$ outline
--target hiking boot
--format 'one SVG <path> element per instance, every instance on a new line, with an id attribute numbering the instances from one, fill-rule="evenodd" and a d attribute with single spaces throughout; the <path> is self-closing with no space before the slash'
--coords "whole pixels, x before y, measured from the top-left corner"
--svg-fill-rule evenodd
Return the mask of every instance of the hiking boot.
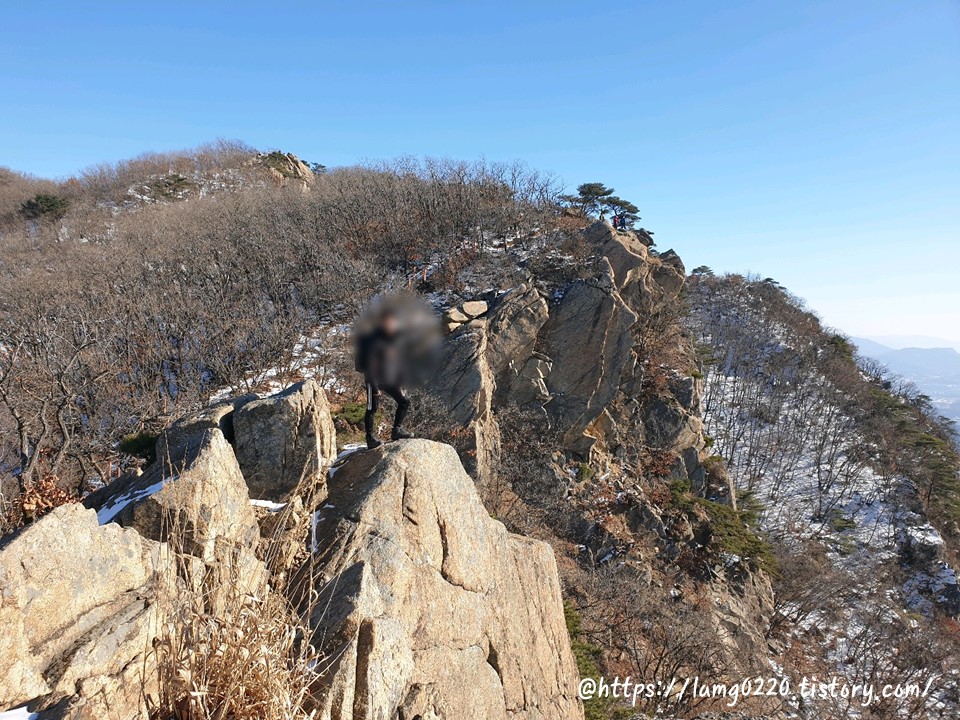
<path id="1" fill-rule="evenodd" d="M 402 439 L 409 439 L 414 438 L 414 435 L 400 427 L 394 427 L 391 433 L 391 439 L 394 441 Z"/>
<path id="2" fill-rule="evenodd" d="M 383 444 L 380 440 L 375 437 L 369 434 L 366 439 L 367 448 L 370 450 L 377 448 Z"/>

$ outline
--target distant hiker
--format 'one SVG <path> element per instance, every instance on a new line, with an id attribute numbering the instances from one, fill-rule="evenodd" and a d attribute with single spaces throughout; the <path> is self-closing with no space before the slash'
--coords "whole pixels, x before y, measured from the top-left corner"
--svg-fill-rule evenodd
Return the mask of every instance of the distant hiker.
<path id="1" fill-rule="evenodd" d="M 397 406 L 390 438 L 394 441 L 415 437 L 402 427 L 411 405 L 406 387 L 416 380 L 415 373 L 426 369 L 439 341 L 439 323 L 435 313 L 425 308 L 423 302 L 407 297 L 383 299 L 368 311 L 358 322 L 356 333 L 356 347 L 355 368 L 364 374 L 366 397 L 364 428 L 367 447 L 372 449 L 382 444 L 376 435 L 375 425 L 381 390 L 390 396 Z"/>

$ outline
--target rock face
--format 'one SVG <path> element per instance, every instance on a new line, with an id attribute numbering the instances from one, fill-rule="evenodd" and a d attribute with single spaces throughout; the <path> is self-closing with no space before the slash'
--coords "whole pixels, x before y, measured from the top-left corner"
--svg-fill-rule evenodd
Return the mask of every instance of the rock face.
<path id="1" fill-rule="evenodd" d="M 553 361 L 553 367 L 546 381 L 552 399 L 546 408 L 563 435 L 566 444 L 570 446 L 615 398 L 625 366 L 632 360 L 633 335 L 630 329 L 639 317 L 624 302 L 615 288 L 612 268 L 607 262 L 604 274 L 594 281 L 579 281 L 569 288 L 543 328 L 543 343 L 547 354 Z"/>
<path id="2" fill-rule="evenodd" d="M 466 434 L 464 460 L 472 474 L 482 483 L 490 481 L 495 471 L 500 441 L 499 429 L 491 414 L 495 383 L 493 373 L 487 361 L 487 340 L 486 323 L 479 319 L 459 327 L 448 339 L 442 361 L 432 385 L 433 394 L 454 427 L 463 427 Z"/>
<path id="3" fill-rule="evenodd" d="M 303 481 L 310 494 L 324 495 L 325 470 L 336 457 L 336 433 L 325 394 L 317 381 L 309 381 L 297 384 L 274 396 L 246 403 L 237 409 L 233 416 L 234 444 L 238 461 L 252 498 L 281 501 Z"/>
<path id="4" fill-rule="evenodd" d="M 118 483 L 86 501 L 87 505 L 96 509 L 101 522 L 116 522 L 126 527 L 133 527 L 145 537 L 159 541 L 165 539 L 172 523 L 182 523 L 185 550 L 208 563 L 213 563 L 231 548 L 252 548 L 259 534 L 256 518 L 250 504 L 246 484 L 232 447 L 219 429 L 201 429 L 171 447 L 168 457 L 161 457 L 142 475 L 126 483 Z"/>
<path id="5" fill-rule="evenodd" d="M 336 439 L 326 399 L 319 385 L 307 381 L 267 399 L 249 395 L 219 403 L 182 418 L 165 431 L 157 442 L 157 461 L 140 476 L 130 475 L 86 497 L 84 506 L 63 506 L 23 532 L 0 552 L 0 575 L 4 596 L 0 611 L 0 664 L 5 681 L 0 686 L 0 708 L 40 698 L 37 706 L 50 707 L 49 716 L 58 718 L 143 717 L 144 656 L 158 627 L 155 573 L 167 582 L 212 583 L 204 598 L 214 609 L 221 600 L 223 584 L 228 582 L 257 597 L 267 590 L 268 568 L 256 554 L 264 541 L 250 497 L 289 501 L 296 511 L 268 519 L 285 525 L 271 541 L 271 566 L 289 567 L 295 554 L 305 546 L 310 513 L 325 497 L 327 468 L 336 454 Z M 182 553 L 173 565 L 158 566 L 159 558 Z"/>
<path id="6" fill-rule="evenodd" d="M 482 440 L 500 436 L 499 427 L 515 427 L 514 406 L 530 432 L 559 438 L 544 482 L 554 480 L 570 499 L 560 511 L 579 534 L 576 539 L 601 564 L 610 558 L 647 576 L 703 546 L 690 521 L 680 522 L 661 495 L 672 482 L 707 500 L 737 507 L 735 488 L 720 459 L 709 456 L 701 418 L 702 383 L 692 342 L 683 335 L 675 309 L 685 281 L 685 267 L 675 252 L 656 253 L 646 232 L 617 232 L 601 221 L 586 228 L 578 240 L 587 260 L 579 267 L 559 271 L 552 264 L 536 277 L 537 265 L 528 265 L 529 280 L 491 300 L 484 314 L 472 320 L 459 308 L 447 315 L 454 330 L 447 338 L 450 363 L 439 371 L 435 388 L 443 407 L 450 410 L 452 424 L 466 424 L 479 440 L 464 453 L 464 466 L 480 481 L 493 476 L 500 463 L 498 444 Z M 718 601 L 709 612 L 717 639 L 734 667 L 744 658 L 766 656 L 764 629 L 773 607 L 769 583 L 763 572 L 747 569 L 716 579 L 709 591 Z M 539 490 L 523 490 L 524 477 L 516 477 L 512 490 L 536 508 Z M 613 507 L 593 512 L 593 503 L 605 494 L 618 498 Z M 699 532 L 711 522 L 705 518 L 694 525 Z"/>
<path id="7" fill-rule="evenodd" d="M 649 250 L 649 238 L 633 232 L 616 232 L 608 225 L 598 221 L 583 232 L 583 240 L 599 257 L 593 277 L 576 280 L 554 293 L 549 303 L 532 281 L 506 292 L 486 307 L 483 315 L 471 321 L 465 305 L 446 314 L 454 331 L 448 338 L 447 361 L 437 374 L 433 392 L 457 423 L 466 425 L 478 436 L 467 469 L 481 480 L 492 476 L 498 453 L 496 411 L 511 406 L 542 411 L 545 424 L 562 437 L 563 448 L 587 457 L 597 440 L 613 447 L 619 438 L 645 439 L 651 447 L 679 452 L 692 446 L 698 454 L 703 448 L 700 418 L 700 389 L 693 377 L 679 378 L 661 395 L 640 408 L 637 401 L 645 381 L 638 324 L 675 300 L 684 282 L 684 266 L 672 250 L 657 256 Z"/>
<path id="8" fill-rule="evenodd" d="M 334 662 L 326 679 L 321 717 L 340 720 L 386 718 L 582 718 L 582 710 L 576 696 L 577 672 L 567 636 L 555 561 L 548 545 L 508 533 L 500 523 L 489 518 L 470 479 L 452 447 L 423 440 L 397 442 L 351 458 L 331 479 L 330 502 L 334 507 L 321 519 L 322 596 L 316 621 L 316 636 Z"/>
<path id="9" fill-rule="evenodd" d="M 308 187 L 315 181 L 315 175 L 307 165 L 294 154 L 276 151 L 263 155 L 259 155 L 256 160 L 267 169 L 270 174 L 278 184 L 288 179 L 299 182 L 304 189 Z"/>
<path id="10" fill-rule="evenodd" d="M 74 504 L 60 507 L 16 536 L 0 550 L 0 709 L 20 705 L 42 696 L 48 704 L 62 701 L 66 709 L 62 715 L 77 718 L 142 716 L 140 693 L 144 683 L 142 672 L 151 634 L 158 625 L 154 602 L 154 575 L 160 566 L 160 546 L 141 537 L 136 531 L 113 524 L 99 526 L 95 512 Z"/>

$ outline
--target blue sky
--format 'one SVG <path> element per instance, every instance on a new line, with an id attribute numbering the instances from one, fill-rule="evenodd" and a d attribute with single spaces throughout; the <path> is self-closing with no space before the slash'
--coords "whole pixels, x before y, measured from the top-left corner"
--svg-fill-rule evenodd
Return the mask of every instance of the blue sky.
<path id="1" fill-rule="evenodd" d="M 521 159 L 558 175 L 571 187 L 582 181 L 603 181 L 636 203 L 661 248 L 675 247 L 690 267 L 706 264 L 718 271 L 750 271 L 782 281 L 834 326 L 858 335 L 936 335 L 960 343 L 960 0 L 788 2 L 380 2 L 276 2 L 112 3 L 7 3 L 0 15 L 0 164 L 41 175 L 65 177 L 85 166 L 154 150 L 185 148 L 218 138 L 238 138 L 263 149 L 283 149 L 328 166 L 410 154 L 464 158 Z"/>

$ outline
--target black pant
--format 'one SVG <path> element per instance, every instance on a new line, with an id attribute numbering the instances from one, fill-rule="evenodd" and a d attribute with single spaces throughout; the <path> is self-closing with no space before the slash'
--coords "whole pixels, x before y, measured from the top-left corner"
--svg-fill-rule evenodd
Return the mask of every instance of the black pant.
<path id="1" fill-rule="evenodd" d="M 376 386 L 367 381 L 366 385 L 367 399 L 366 412 L 364 418 L 365 431 L 368 437 L 372 437 L 374 433 L 375 416 L 379 406 L 379 394 L 381 389 L 396 402 L 397 406 L 394 422 L 394 428 L 399 428 L 406 416 L 410 406 L 410 400 L 403 388 L 399 386 Z"/>

